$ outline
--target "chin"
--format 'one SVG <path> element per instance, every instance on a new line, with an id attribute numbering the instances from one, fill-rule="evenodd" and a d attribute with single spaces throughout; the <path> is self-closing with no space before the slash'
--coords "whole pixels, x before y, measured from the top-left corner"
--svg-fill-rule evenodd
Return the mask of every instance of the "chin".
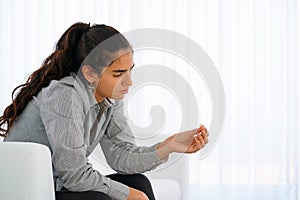
<path id="1" fill-rule="evenodd" d="M 115 100 L 120 100 L 124 98 L 126 96 L 124 95 L 117 95 L 119 96 L 110 97 Z"/>

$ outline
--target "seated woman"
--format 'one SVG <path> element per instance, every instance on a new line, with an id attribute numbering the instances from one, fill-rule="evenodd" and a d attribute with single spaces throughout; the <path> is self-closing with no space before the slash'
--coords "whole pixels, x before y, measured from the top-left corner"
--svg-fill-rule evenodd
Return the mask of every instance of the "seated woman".
<path id="1" fill-rule="evenodd" d="M 19 86 L 13 91 L 14 98 L 12 104 L 7 107 L 0 119 L 1 135 L 5 137 L 4 141 L 20 141 L 40 143 L 48 146 L 51 151 L 55 187 L 57 200 L 77 199 L 94 200 L 108 200 L 112 199 L 125 200 L 151 200 L 155 199 L 149 180 L 140 173 L 154 169 L 159 165 L 167 161 L 169 154 L 176 152 L 194 153 L 201 149 L 208 141 L 208 131 L 202 124 L 199 128 L 172 135 L 165 140 L 150 147 L 138 146 L 134 143 L 134 138 L 123 112 L 124 107 L 122 99 L 132 84 L 131 71 L 134 66 L 132 48 L 126 38 L 115 29 L 105 25 L 92 25 L 81 23 L 76 23 L 65 31 L 57 43 L 54 52 L 46 58 L 41 67 L 31 74 L 26 83 Z M 109 165 L 119 173 L 106 176 L 93 169 L 87 158 L 98 144 L 100 144 Z"/>

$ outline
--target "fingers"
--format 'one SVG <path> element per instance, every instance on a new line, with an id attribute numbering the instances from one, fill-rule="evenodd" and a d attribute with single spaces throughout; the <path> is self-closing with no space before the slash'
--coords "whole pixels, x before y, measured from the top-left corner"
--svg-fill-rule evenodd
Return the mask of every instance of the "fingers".
<path id="1" fill-rule="evenodd" d="M 201 126 L 197 129 L 197 133 L 200 132 L 204 137 L 208 137 L 209 135 L 209 134 L 205 126 L 203 125 L 199 125 Z"/>
<path id="2" fill-rule="evenodd" d="M 202 129 L 205 128 L 204 125 L 201 124 L 199 128 L 198 127 L 197 132 L 201 132 Z"/>
<path id="3" fill-rule="evenodd" d="M 190 153 L 195 153 L 196 152 L 202 148 L 202 146 L 201 142 L 198 137 L 195 137 L 194 140 L 194 147 L 192 152 Z"/>
<path id="4" fill-rule="evenodd" d="M 201 142 L 201 145 L 203 148 L 208 141 L 207 138 L 203 137 L 199 132 L 197 135 L 198 140 Z M 207 141 L 207 142 L 206 143 L 206 141 Z"/>
<path id="5" fill-rule="evenodd" d="M 207 130 L 205 126 L 204 125 L 200 125 L 200 126 L 197 130 L 197 136 L 199 139 L 199 140 L 204 142 L 204 145 L 208 143 L 208 138 L 207 138 L 209 135 Z"/>
<path id="6" fill-rule="evenodd" d="M 201 133 L 206 135 L 207 137 L 209 135 L 207 130 L 205 126 L 201 125 L 197 130 L 197 132 L 201 132 Z"/>
<path id="7" fill-rule="evenodd" d="M 200 134 L 199 132 L 196 137 L 194 139 L 194 143 L 192 153 L 196 152 L 204 147 L 206 143 L 205 142 L 203 138 Z"/>

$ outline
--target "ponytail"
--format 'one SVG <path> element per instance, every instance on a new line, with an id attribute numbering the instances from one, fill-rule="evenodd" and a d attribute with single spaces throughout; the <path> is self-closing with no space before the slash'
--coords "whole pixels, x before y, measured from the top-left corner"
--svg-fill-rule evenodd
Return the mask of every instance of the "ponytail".
<path id="1" fill-rule="evenodd" d="M 76 23 L 69 28 L 62 36 L 57 43 L 54 52 L 44 60 L 41 67 L 30 75 L 26 82 L 26 83 L 20 85 L 13 90 L 12 95 L 12 103 L 5 109 L 3 114 L 0 118 L 0 136 L 6 137 L 8 132 L 16 118 L 22 113 L 29 101 L 41 91 L 41 89 L 48 86 L 52 80 L 58 80 L 70 74 L 70 72 L 76 72 L 79 70 L 80 64 L 82 60 L 78 54 L 77 47 L 79 41 L 80 41 L 82 34 L 90 28 L 89 24 L 80 23 Z"/>
<path id="2" fill-rule="evenodd" d="M 107 54 L 108 53 L 115 53 L 119 50 L 124 49 L 132 49 L 126 38 L 115 29 L 112 27 L 104 25 L 94 25 L 90 27 L 90 24 L 80 23 L 76 23 L 67 30 L 65 32 L 57 42 L 54 52 L 44 60 L 41 67 L 30 75 L 26 83 L 20 85 L 13 90 L 12 95 L 12 103 L 5 109 L 3 114 L 0 118 L 0 136 L 6 137 L 15 120 L 23 111 L 31 99 L 39 93 L 43 88 L 48 86 L 52 80 L 58 80 L 68 75 L 72 72 L 77 73 L 79 70 L 82 64 L 87 64 L 99 71 L 99 65 L 104 65 L 102 64 L 112 62 Z M 114 38 L 113 40 L 108 42 L 107 45 L 91 54 L 92 50 L 96 49 L 97 45 L 110 38 Z M 89 62 L 83 62 L 89 54 Z"/>
<path id="3" fill-rule="evenodd" d="M 65 32 L 57 42 L 54 52 L 44 60 L 41 67 L 30 75 L 26 83 L 20 85 L 13 90 L 12 95 L 12 103 L 5 109 L 3 114 L 0 118 L 0 136 L 6 137 L 15 120 L 23 111 L 31 99 L 39 93 L 43 88 L 48 86 L 52 80 L 58 80 L 68 75 L 72 72 L 77 73 L 83 64 L 87 64 L 99 71 L 99 65 L 103 67 L 103 63 L 110 63 L 111 61 L 107 53 L 115 53 L 119 50 L 124 49 L 132 49 L 126 38 L 115 29 L 112 27 L 104 25 L 94 25 L 90 27 L 90 24 L 80 23 L 76 23 L 67 30 Z M 114 38 L 103 47 L 91 54 L 92 50 L 96 49 L 97 45 L 110 38 Z M 89 62 L 84 62 L 88 55 L 89 59 Z"/>

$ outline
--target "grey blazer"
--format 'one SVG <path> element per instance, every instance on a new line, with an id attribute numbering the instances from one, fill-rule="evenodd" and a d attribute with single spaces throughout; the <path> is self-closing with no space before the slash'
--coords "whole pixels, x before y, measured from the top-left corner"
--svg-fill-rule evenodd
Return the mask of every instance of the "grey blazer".
<path id="1" fill-rule="evenodd" d="M 53 80 L 48 87 L 42 89 L 37 96 L 30 101 L 23 112 L 15 121 L 4 141 L 17 141 L 34 142 L 47 145 L 51 151 L 55 186 L 57 191 L 61 190 L 64 187 L 71 191 L 100 191 L 106 193 L 113 199 L 127 200 L 129 192 L 129 188 L 125 185 L 112 180 L 106 177 L 99 172 L 93 169 L 87 158 L 99 143 L 100 144 L 109 165 L 119 173 L 125 174 L 140 173 L 154 169 L 167 160 L 160 160 L 157 154 L 157 144 L 149 147 L 140 147 L 135 144 L 134 138 L 126 119 L 124 115 L 124 105 L 122 100 L 114 100 L 106 98 L 102 103 L 97 103 L 93 94 L 86 84 L 82 74 L 71 73 L 71 75 L 59 80 Z"/>

